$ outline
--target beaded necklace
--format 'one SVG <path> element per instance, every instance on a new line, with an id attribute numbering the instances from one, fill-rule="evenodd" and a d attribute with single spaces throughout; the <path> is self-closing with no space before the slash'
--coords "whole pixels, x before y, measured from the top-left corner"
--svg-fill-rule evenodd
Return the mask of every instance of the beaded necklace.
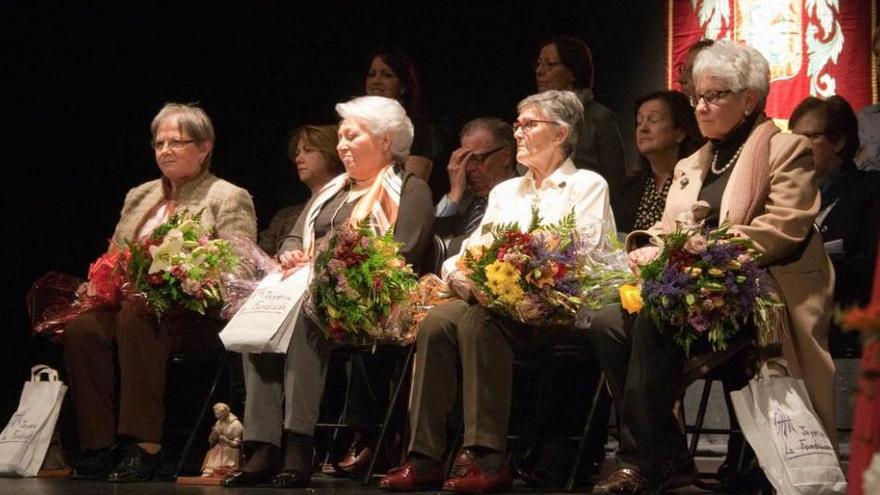
<path id="1" fill-rule="evenodd" d="M 716 168 L 719 151 L 718 149 L 715 150 L 711 164 L 710 169 L 713 173 L 717 175 L 721 175 L 735 163 L 741 152 L 743 148 L 745 143 L 743 143 L 736 151 L 730 160 L 722 167 L 720 169 Z"/>

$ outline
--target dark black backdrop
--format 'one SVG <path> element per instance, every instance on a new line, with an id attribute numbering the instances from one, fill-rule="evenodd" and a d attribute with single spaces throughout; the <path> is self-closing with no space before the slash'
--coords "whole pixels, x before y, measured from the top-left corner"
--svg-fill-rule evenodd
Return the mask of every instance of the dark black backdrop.
<path id="1" fill-rule="evenodd" d="M 5 3 L 0 9 L 0 36 L 3 58 L 0 62 L 4 124 L 2 135 L 4 173 L 2 263 L 4 275 L 0 357 L 0 425 L 14 409 L 27 369 L 37 361 L 58 359 L 52 347 L 30 339 L 23 297 L 32 280 L 50 269 L 82 275 L 89 262 L 105 249 L 128 188 L 158 176 L 149 142 L 149 121 L 165 101 L 200 101 L 214 121 L 217 134 L 213 171 L 252 192 L 262 227 L 276 209 L 304 195 L 285 159 L 286 133 L 298 124 L 335 120 L 332 105 L 359 93 L 369 52 L 380 46 L 396 45 L 410 52 L 419 63 L 429 117 L 452 137 L 465 120 L 483 114 L 512 119 L 516 102 L 534 90 L 532 66 L 538 41 L 562 33 L 583 37 L 594 50 L 597 99 L 615 110 L 627 145 L 631 144 L 633 98 L 663 85 L 665 1 L 487 2 L 277 2 L 249 2 L 196 5 L 182 3 L 119 2 L 114 6 L 92 8 L 27 1 Z"/>

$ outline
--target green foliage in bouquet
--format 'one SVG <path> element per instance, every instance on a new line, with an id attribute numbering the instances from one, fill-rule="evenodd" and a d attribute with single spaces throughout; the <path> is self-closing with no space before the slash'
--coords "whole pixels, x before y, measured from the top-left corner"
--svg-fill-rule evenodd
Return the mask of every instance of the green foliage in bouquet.
<path id="1" fill-rule="evenodd" d="M 384 235 L 376 235 L 366 218 L 355 227 L 346 224 L 329 242 L 328 248 L 319 254 L 315 263 L 315 276 L 311 289 L 313 307 L 328 339 L 337 342 L 361 343 L 397 340 L 401 329 L 405 327 L 406 305 L 409 295 L 417 286 L 417 280 L 412 269 L 399 253 L 399 244 L 393 240 L 393 229 L 389 229 Z"/>

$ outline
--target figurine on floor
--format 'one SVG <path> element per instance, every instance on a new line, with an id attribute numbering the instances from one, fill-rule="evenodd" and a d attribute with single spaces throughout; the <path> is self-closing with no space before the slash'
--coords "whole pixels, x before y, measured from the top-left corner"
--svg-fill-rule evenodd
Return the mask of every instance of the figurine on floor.
<path id="1" fill-rule="evenodd" d="M 202 467 L 202 477 L 224 477 L 239 467 L 239 461 L 241 457 L 241 448 L 243 432 L 243 427 L 237 416 L 233 414 L 227 404 L 218 401 L 213 407 L 214 414 L 217 420 L 209 436 L 210 449 L 206 454 Z"/>

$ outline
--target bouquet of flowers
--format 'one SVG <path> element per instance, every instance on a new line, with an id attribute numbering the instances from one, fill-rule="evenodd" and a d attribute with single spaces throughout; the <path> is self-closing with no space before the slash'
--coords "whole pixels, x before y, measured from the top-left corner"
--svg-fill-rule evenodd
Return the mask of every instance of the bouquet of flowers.
<path id="1" fill-rule="evenodd" d="M 562 326 L 574 323 L 578 311 L 585 307 L 599 308 L 610 292 L 602 288 L 613 284 L 617 272 L 625 274 L 622 270 L 609 270 L 590 256 L 584 238 L 577 228 L 573 211 L 554 224 L 544 224 L 535 208 L 527 232 L 522 232 L 518 223 L 496 226 L 492 231 L 492 242 L 487 246 L 469 247 L 459 261 L 459 267 L 472 281 L 479 292 L 478 297 L 487 308 L 512 319 L 534 326 Z"/>
<path id="2" fill-rule="evenodd" d="M 222 304 L 221 282 L 223 275 L 236 268 L 238 261 L 229 241 L 219 239 L 204 229 L 200 222 L 200 215 L 185 211 L 172 215 L 170 219 L 156 228 L 149 237 L 139 242 L 130 243 L 127 270 L 127 276 L 131 286 L 130 291 L 144 299 L 148 305 L 159 318 L 173 306 L 204 314 L 211 308 L 219 308 Z"/>
<path id="3" fill-rule="evenodd" d="M 397 342 L 404 340 L 403 331 L 407 326 L 408 312 L 406 308 L 410 292 L 418 285 L 412 269 L 398 252 L 399 244 L 394 241 L 392 229 L 382 235 L 376 235 L 370 226 L 369 221 L 365 219 L 355 227 L 347 224 L 329 241 L 329 246 L 316 257 L 314 270 L 315 276 L 311 288 L 311 298 L 307 309 L 311 311 L 327 337 L 334 342 L 373 343 L 382 341 Z"/>
<path id="4" fill-rule="evenodd" d="M 772 308 L 780 306 L 765 269 L 757 265 L 758 256 L 751 240 L 732 232 L 725 226 L 717 230 L 704 229 L 698 226 L 684 227 L 680 225 L 674 232 L 660 235 L 663 245 L 659 255 L 640 269 L 642 284 L 640 295 L 645 307 L 658 324 L 665 323 L 677 328 L 674 338 L 688 356 L 692 344 L 705 335 L 714 350 L 724 350 L 743 322 L 752 317 L 760 330 L 768 331 L 771 326 L 770 317 Z M 637 295 L 625 289 L 621 291 L 622 301 L 638 307 Z"/>

